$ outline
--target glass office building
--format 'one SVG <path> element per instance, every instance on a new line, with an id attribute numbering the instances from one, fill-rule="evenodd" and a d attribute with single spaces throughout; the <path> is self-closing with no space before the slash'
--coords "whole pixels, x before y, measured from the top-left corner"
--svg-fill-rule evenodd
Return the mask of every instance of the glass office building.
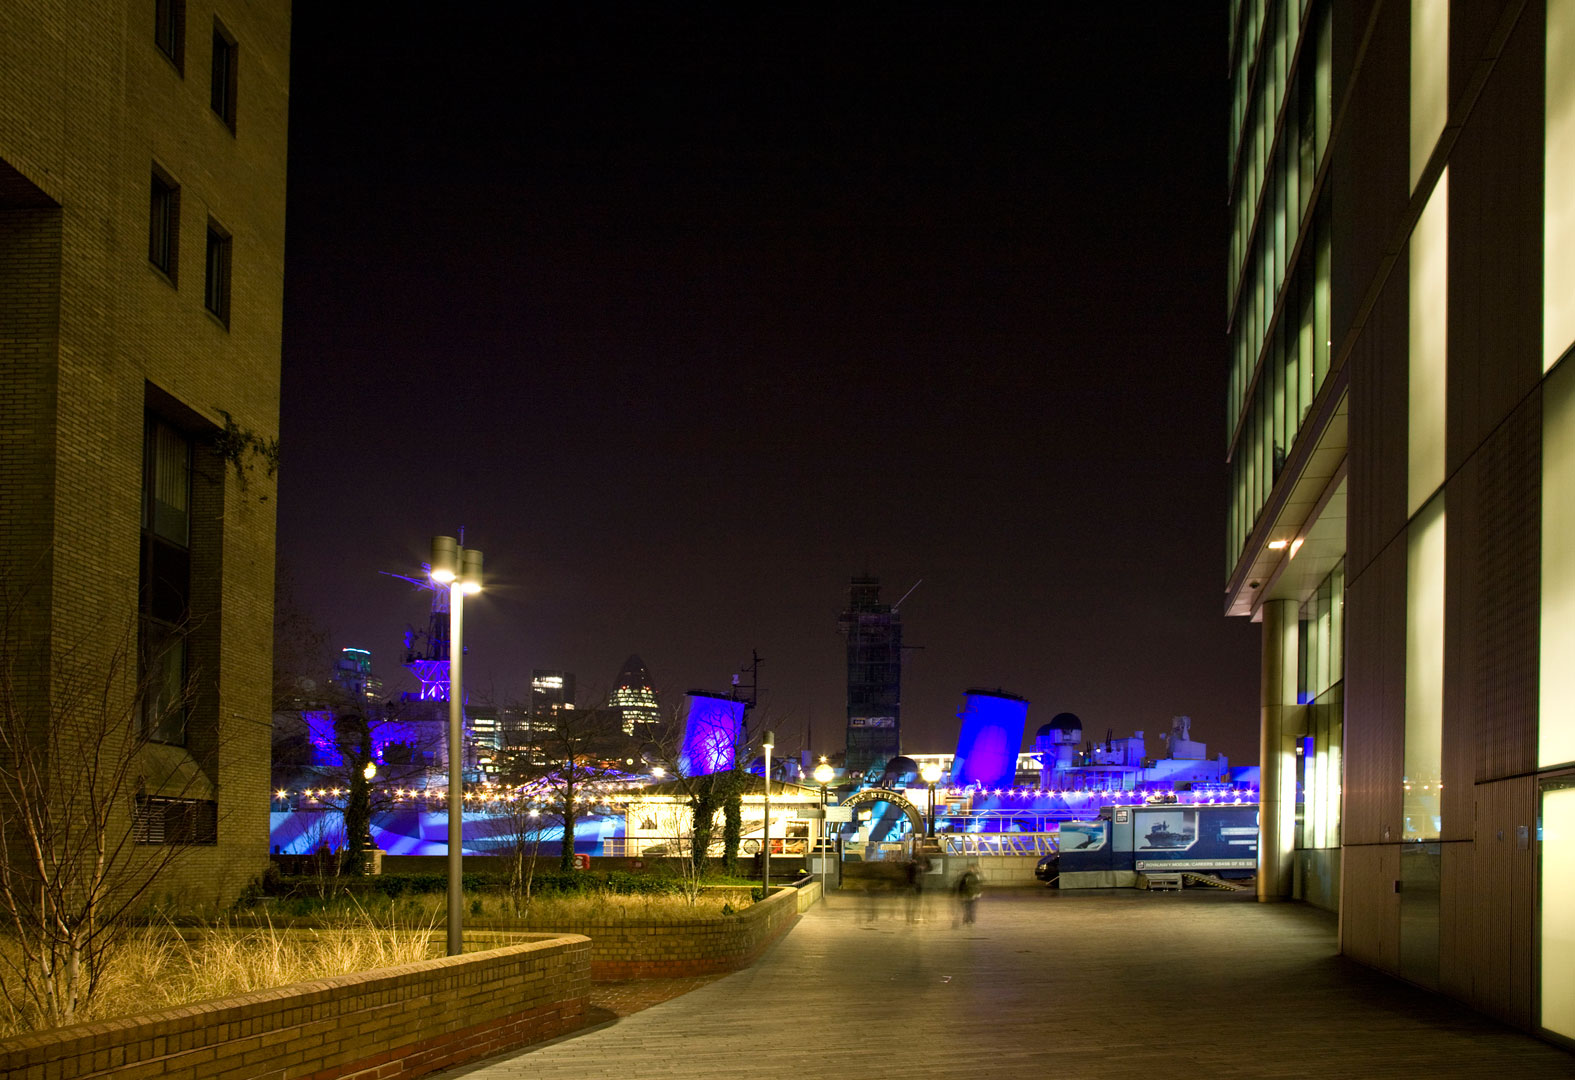
<path id="1" fill-rule="evenodd" d="M 1575 71 L 1575 0 L 1517 2 L 1236 0 L 1231 4 L 1227 429 L 1226 613 L 1263 624 L 1260 900 L 1299 899 L 1340 909 L 1343 953 L 1557 1041 L 1575 1038 L 1575 918 L 1557 901 L 1575 863 L 1575 366 Z"/>

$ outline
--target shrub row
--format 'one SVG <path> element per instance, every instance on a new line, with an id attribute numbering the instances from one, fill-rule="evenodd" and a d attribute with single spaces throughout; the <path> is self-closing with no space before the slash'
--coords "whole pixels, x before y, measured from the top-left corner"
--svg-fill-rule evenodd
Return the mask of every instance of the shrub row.
<path id="1" fill-rule="evenodd" d="M 286 898 L 307 897 L 321 898 L 325 893 L 342 896 L 395 898 L 425 894 L 439 894 L 447 891 L 448 881 L 446 874 L 387 874 L 367 877 L 345 876 L 326 879 L 316 876 L 284 876 L 271 864 L 260 880 L 243 896 L 243 902 L 254 901 L 262 896 Z M 602 892 L 624 895 L 668 895 L 682 893 L 684 884 L 676 875 L 637 874 L 618 870 L 600 872 L 551 870 L 537 872 L 530 883 L 533 895 L 572 895 Z M 469 894 L 503 894 L 509 890 L 509 879 L 502 875 L 467 872 L 462 875 L 462 889 Z"/>

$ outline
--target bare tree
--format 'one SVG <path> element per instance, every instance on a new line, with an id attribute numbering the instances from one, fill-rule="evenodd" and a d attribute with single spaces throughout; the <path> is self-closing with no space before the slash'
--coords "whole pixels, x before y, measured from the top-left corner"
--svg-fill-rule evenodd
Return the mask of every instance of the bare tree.
<path id="1" fill-rule="evenodd" d="M 159 670 L 159 656 L 138 663 L 136 626 L 91 635 L 74 647 L 21 632 L 21 599 L 6 589 L 0 605 L 0 916 L 7 921 L 15 949 L 0 949 L 0 995 L 13 1017 L 32 1027 L 68 1024 L 82 1017 L 92 1001 L 107 961 L 124 936 L 129 915 L 144 906 L 153 883 L 196 844 L 214 842 L 218 833 L 215 803 L 186 797 L 198 786 L 203 766 L 188 754 L 152 744 L 152 735 L 182 723 L 194 699 L 191 681 L 174 686 L 144 672 Z"/>
<path id="2" fill-rule="evenodd" d="M 606 709 L 564 709 L 533 718 L 529 745 L 509 748 L 499 754 L 499 783 L 506 788 L 538 791 L 547 799 L 548 811 L 562 823 L 563 836 L 560 865 L 565 870 L 573 868 L 576 823 L 595 814 L 598 803 L 594 792 L 598 785 L 623 778 L 622 757 L 628 742 L 617 716 Z"/>
<path id="3" fill-rule="evenodd" d="M 515 916 L 522 916 L 528 911 L 532 895 L 533 881 L 542 841 L 543 817 L 540 807 L 520 790 L 504 792 L 489 806 L 493 838 L 500 842 L 500 850 L 508 861 L 509 873 L 508 889 Z"/>
<path id="4" fill-rule="evenodd" d="M 648 755 L 671 776 L 670 785 L 679 793 L 689 808 L 692 870 L 703 878 L 714 842 L 715 820 L 719 810 L 723 815 L 723 857 L 728 873 L 736 872 L 738 848 L 742 833 L 741 798 L 748 762 L 742 721 L 712 722 L 690 735 L 686 731 L 682 714 L 675 709 L 662 723 Z"/>

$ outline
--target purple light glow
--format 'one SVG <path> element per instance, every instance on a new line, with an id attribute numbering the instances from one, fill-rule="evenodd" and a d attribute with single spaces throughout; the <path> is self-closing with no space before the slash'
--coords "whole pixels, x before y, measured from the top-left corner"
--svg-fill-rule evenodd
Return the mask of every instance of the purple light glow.
<path id="1" fill-rule="evenodd" d="M 1012 789 L 1018 751 L 1021 746 L 1026 722 L 1027 701 L 1004 693 L 969 690 L 963 710 L 959 715 L 962 725 L 953 764 L 953 782 L 962 786 L 977 784 L 998 796 Z"/>
<path id="2" fill-rule="evenodd" d="M 744 702 L 714 696 L 692 693 L 687 696 L 683 738 L 679 766 L 684 775 L 692 776 L 705 775 L 732 768 L 735 762 L 738 738 L 742 730 Z"/>

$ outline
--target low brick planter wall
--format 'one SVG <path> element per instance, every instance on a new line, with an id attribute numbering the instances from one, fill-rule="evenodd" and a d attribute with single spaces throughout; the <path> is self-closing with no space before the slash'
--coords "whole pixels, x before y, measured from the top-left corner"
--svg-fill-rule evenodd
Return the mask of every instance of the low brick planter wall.
<path id="1" fill-rule="evenodd" d="M 339 1077 L 413 1078 L 466 1061 L 571 1032 L 585 1024 L 592 946 L 584 937 L 560 934 L 456 957 L 443 957 L 361 974 L 334 977 L 136 1017 L 76 1025 L 53 1032 L 0 1040 L 0 1075 L 13 1080 L 65 1080 L 91 1078 L 188 1080 L 266 1078 L 270 1080 L 332 1080 Z"/>
<path id="2" fill-rule="evenodd" d="M 558 930 L 591 938 L 591 978 L 598 981 L 650 978 L 683 977 L 730 972 L 746 967 L 794 922 L 803 904 L 813 903 L 820 886 L 816 883 L 810 896 L 804 889 L 776 888 L 768 899 L 745 908 L 735 915 L 696 920 L 646 920 L 632 921 L 592 920 L 561 925 Z"/>

